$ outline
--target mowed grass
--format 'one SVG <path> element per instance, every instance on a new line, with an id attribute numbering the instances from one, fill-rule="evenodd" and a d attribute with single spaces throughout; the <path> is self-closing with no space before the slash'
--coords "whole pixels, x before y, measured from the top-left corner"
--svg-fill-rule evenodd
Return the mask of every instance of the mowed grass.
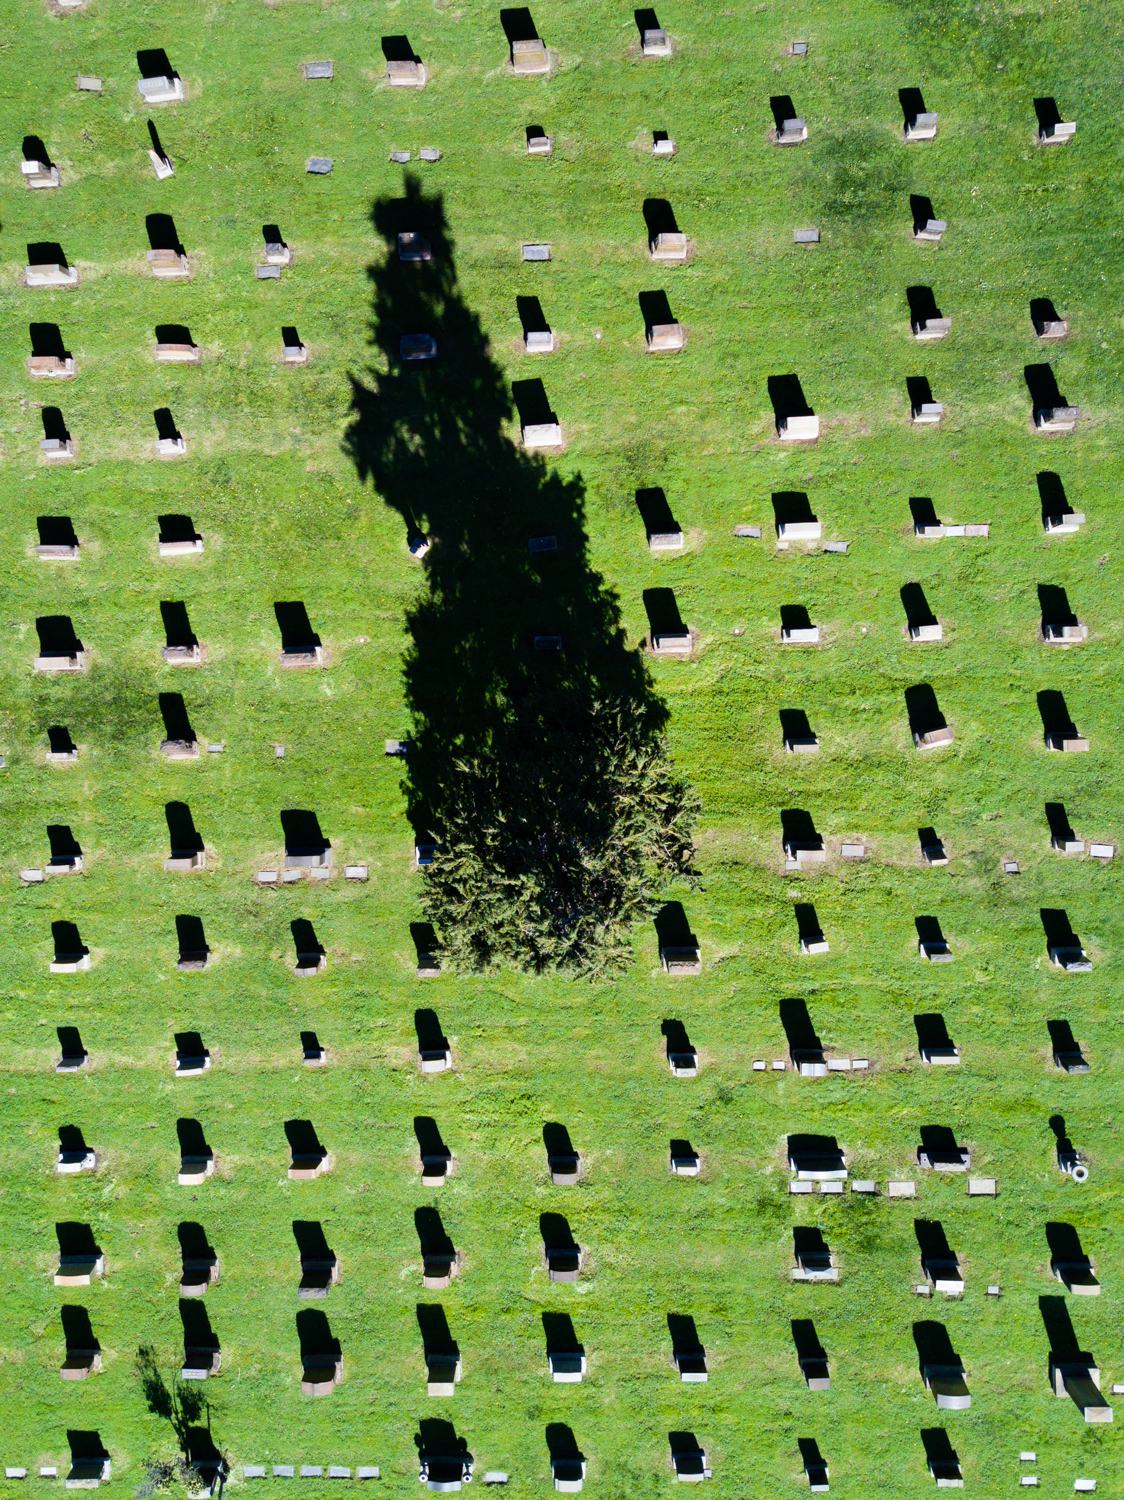
<path id="1" fill-rule="evenodd" d="M 692 1430 L 711 1456 L 717 1495 L 784 1494 L 803 1481 L 797 1439 L 816 1438 L 840 1493 L 913 1494 L 929 1485 L 920 1430 L 945 1425 L 974 1492 L 1015 1486 L 1019 1449 L 1037 1449 L 1043 1489 L 1060 1496 L 1080 1473 L 1119 1485 L 1116 1436 L 1051 1395 L 1039 1297 L 1054 1295 L 1044 1225 L 1071 1222 L 1100 1267 L 1104 1295 L 1071 1306 L 1078 1341 L 1099 1359 L 1104 1387 L 1124 1375 L 1118 1307 L 1120 898 L 1117 870 L 1051 853 L 1043 803 L 1062 801 L 1080 838 L 1112 841 L 1120 832 L 1120 362 L 1116 7 L 935 4 L 659 6 L 676 56 L 641 61 L 629 6 L 544 0 L 533 16 L 559 64 L 549 81 L 510 78 L 497 8 L 476 4 L 106 5 L 61 18 L 34 2 L 5 14 L 0 396 L 4 858 L 0 1366 L 3 1463 L 62 1461 L 69 1429 L 100 1432 L 122 1488 L 176 1448 L 170 1425 L 148 1411 L 133 1361 L 149 1345 L 169 1383 L 182 1362 L 177 1223 L 202 1222 L 223 1263 L 205 1306 L 223 1349 L 223 1376 L 205 1387 L 212 1437 L 232 1463 L 380 1463 L 388 1493 L 415 1493 L 418 1420 L 448 1416 L 484 1469 L 508 1469 L 527 1493 L 550 1489 L 545 1425 L 568 1422 L 588 1460 L 590 1493 L 634 1498 L 669 1484 L 668 1432 Z M 627 980 L 597 988 L 515 977 L 418 982 L 408 924 L 418 916 L 410 831 L 384 739 L 409 733 L 399 674 L 406 610 L 426 584 L 395 514 L 358 481 L 342 449 L 354 375 L 366 381 L 372 203 L 403 191 L 388 152 L 430 145 L 445 157 L 410 169 L 445 206 L 462 294 L 511 379 L 541 377 L 568 435 L 558 469 L 585 482 L 589 560 L 617 592 L 631 640 L 647 635 L 642 591 L 670 585 L 701 646 L 691 662 L 653 662 L 676 758 L 703 795 L 699 895 L 678 892 L 703 949 L 702 977 L 669 983 L 646 930 Z M 787 1197 L 786 1133 L 835 1133 L 858 1176 L 909 1176 L 924 1124 L 949 1124 L 1001 1195 L 968 1202 L 962 1180 L 924 1178 L 915 1203 Z M 345 1381 L 325 1400 L 301 1397 L 293 1220 L 320 1219 L 343 1275 L 323 1307 L 344 1353 Z M 367 861 L 369 884 L 258 890 L 251 872 L 278 865 L 284 808 L 315 810 L 341 864 Z M 778 1002 L 802 996 L 825 1043 L 873 1062 L 869 1076 L 812 1082 L 751 1068 L 785 1053 Z M 912 1322 L 942 1320 L 967 1367 L 973 1409 L 941 1419 L 919 1380 Z M 133 54 L 162 46 L 188 85 L 186 104 L 151 112 L 177 176 L 156 184 Z M 451 1403 L 427 1399 L 415 1305 L 440 1301 L 463 1354 L 465 1378 Z M 913 1217 L 939 1220 L 967 1269 L 963 1302 L 922 1303 Z M 846 557 L 773 552 L 771 493 L 802 489 Z M 108 1277 L 85 1292 L 54 1289 L 55 1223 L 88 1221 L 108 1258 Z M 1048 360 L 1084 418 L 1072 438 L 1034 437 L 1023 366 Z M 791 451 L 775 443 L 766 377 L 794 373 L 823 423 L 817 446 Z M 80 680 L 32 676 L 36 617 L 68 613 L 91 658 Z M 465 1266 L 447 1294 L 423 1293 L 414 1210 L 437 1205 Z M 331 659 L 324 672 L 282 671 L 273 603 L 302 599 Z M 540 1264 L 539 1213 L 565 1212 L 589 1260 L 577 1287 L 551 1287 Z M 62 1305 L 87 1307 L 106 1369 L 82 1385 L 59 1382 Z M 549 1383 L 541 1312 L 570 1311 L 591 1366 L 582 1386 Z M 180 766 L 160 757 L 159 693 L 182 692 L 199 738 L 227 748 Z M 791 1285 L 792 1224 L 817 1223 L 841 1261 L 838 1288 Z M 205 874 L 165 875 L 166 801 L 187 800 L 209 851 Z M 145 215 L 170 212 L 194 269 L 186 286 L 147 278 Z M 909 741 L 904 690 L 929 682 L 957 736 L 950 749 L 921 757 Z M 645 356 L 637 293 L 664 288 L 691 341 L 674 359 Z M 784 877 L 780 810 L 809 811 L 832 852 L 823 870 Z M 650 265 L 641 204 L 666 197 L 696 252 L 683 268 Z M 80 368 L 73 383 L 28 380 L 28 322 L 56 321 Z M 85 852 L 85 874 L 20 890 L 16 871 L 47 859 L 47 825 L 68 823 Z M 688 539 L 683 555 L 649 556 L 633 497 L 660 484 Z M 289 1184 L 284 1121 L 310 1118 L 336 1162 L 323 1180 Z M 707 1386 L 682 1386 L 671 1365 L 667 1313 L 693 1314 L 712 1363 Z M 73 293 L 22 288 L 25 244 L 56 239 L 83 277 Z M 1037 585 L 1062 586 L 1091 637 L 1072 651 L 1040 643 Z M 1049 969 L 1039 909 L 1064 908 L 1095 963 L 1087 977 Z M 159 602 L 184 601 L 207 658 L 199 669 L 165 668 Z M 425 1079 L 415 1069 L 413 1012 L 434 1005 L 454 1047 L 454 1073 Z M 442 1190 L 421 1189 L 412 1121 L 434 1116 L 459 1165 Z M 200 1190 L 175 1185 L 179 1117 L 199 1119 L 219 1162 Z M 430 71 L 424 94 L 383 87 L 380 37 L 405 32 Z M 1076 537 L 1043 538 L 1037 472 L 1055 471 L 1088 524 Z M 1091 754 L 1047 754 L 1035 695 L 1060 690 Z M 519 354 L 515 295 L 538 295 L 563 344 L 548 360 Z M 964 1056 L 960 1070 L 923 1069 L 911 1017 L 940 1010 Z M 577 1189 L 550 1187 L 540 1131 L 565 1122 L 588 1167 Z M 805 1391 L 789 1326 L 810 1316 L 833 1364 L 830 1393 Z M 84 545 L 80 564 L 41 564 L 31 551 L 42 515 L 71 515 Z M 930 284 L 954 331 L 941 345 L 913 345 L 904 288 Z M 990 539 L 914 540 L 908 500 L 921 495 L 948 521 L 990 521 Z M 77 922 L 94 967 L 72 978 L 47 974 L 53 920 Z M 64 177 L 59 193 L 27 193 L 18 178 L 19 145 L 40 134 Z M 207 540 L 201 558 L 158 560 L 156 516 L 184 511 Z M 918 581 L 946 631 L 938 645 L 907 643 L 899 588 Z M 942 125 L 932 145 L 904 146 L 896 90 L 919 86 Z M 215 959 L 207 974 L 176 972 L 175 915 L 200 915 Z M 100 1155 L 94 1178 L 54 1177 L 57 1129 L 74 1122 Z M 60 406 L 79 454 L 65 471 L 40 463 L 41 404 Z M 809 122 L 809 143 L 792 152 L 768 145 L 769 97 L 784 93 Z M 154 328 L 185 323 L 205 354 L 198 370 L 155 365 Z M 669 1077 L 659 1027 L 681 1018 L 704 1062 L 695 1082 Z M 1093 1065 L 1073 1079 L 1052 1069 L 1046 1020 L 1066 1017 Z M 1079 134 L 1065 149 L 1035 147 L 1033 99 L 1052 94 Z M 197 1027 L 215 1060 L 205 1079 L 172 1079 L 173 1034 Z M 296 258 L 279 284 L 254 280 L 263 223 L 278 223 Z M 310 918 L 330 963 L 317 979 L 295 979 L 290 921 Z M 905 380 L 925 374 L 947 413 L 938 431 L 910 428 Z M 823 745 L 818 758 L 784 756 L 778 711 L 804 708 Z M 58 1024 L 79 1025 L 94 1065 L 79 1078 L 52 1073 Z M 939 248 L 911 242 L 909 194 L 926 194 L 951 227 Z M 821 649 L 780 648 L 780 607 L 798 604 L 822 627 Z M 915 916 L 940 920 L 956 962 L 931 969 L 916 956 Z M 167 405 L 188 441 L 186 462 L 157 462 L 152 410 Z M 1056 1112 L 1092 1168 L 1079 1188 L 1052 1164 Z M 1050 295 L 1072 329 L 1064 344 L 1039 346 L 1027 309 Z M 832 952 L 800 959 L 794 901 L 813 901 Z M 698 1181 L 669 1177 L 667 1141 L 684 1135 L 705 1155 Z M 76 766 L 47 766 L 45 730 L 66 724 L 82 749 Z M 933 824 L 952 858 L 946 869 L 921 868 L 916 829 Z M 311 351 L 307 369 L 281 368 L 281 326 L 294 324 Z M 534 122 L 556 136 L 550 161 L 525 158 L 522 131 Z M 299 1066 L 301 1028 L 331 1049 L 327 1070 Z M 523 240 L 550 240 L 550 266 L 521 266 Z M 305 84 L 298 64 L 328 56 L 336 80 Z M 671 162 L 645 153 L 652 128 L 679 139 Z M 840 864 L 843 838 L 868 842 L 864 865 Z M 76 72 L 104 77 L 101 99 L 73 92 Z M 331 178 L 305 176 L 309 155 L 333 157 Z M 822 245 L 798 251 L 791 230 L 812 224 Z"/>

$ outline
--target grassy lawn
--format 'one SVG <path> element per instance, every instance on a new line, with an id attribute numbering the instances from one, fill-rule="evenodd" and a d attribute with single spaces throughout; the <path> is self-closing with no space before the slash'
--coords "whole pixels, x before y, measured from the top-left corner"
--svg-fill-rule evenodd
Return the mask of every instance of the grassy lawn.
<path id="1" fill-rule="evenodd" d="M 0 1180 L 0 1463 L 64 1463 L 70 1432 L 98 1432 L 122 1493 L 178 1444 L 137 1373 L 143 1347 L 170 1388 L 183 1361 L 178 1223 L 201 1223 L 222 1264 L 203 1305 L 223 1352 L 196 1419 L 240 1479 L 242 1463 L 380 1464 L 388 1493 L 415 1494 L 418 1424 L 449 1419 L 484 1470 L 508 1469 L 519 1492 L 549 1492 L 548 1424 L 568 1424 L 587 1460 L 590 1493 L 633 1500 L 669 1485 L 668 1433 L 692 1431 L 709 1454 L 718 1496 L 781 1495 L 804 1483 L 799 1439 L 817 1441 L 840 1493 L 913 1494 L 931 1485 L 921 1432 L 945 1426 L 973 1492 L 1015 1488 L 1023 1448 L 1052 1496 L 1088 1475 L 1110 1494 L 1124 1477 L 1113 1428 L 1088 1425 L 1048 1384 L 1049 1223 L 1072 1224 L 1101 1272 L 1100 1299 L 1067 1299 L 1077 1342 L 1099 1361 L 1105 1393 L 1124 1373 L 1119 1315 L 1121 875 L 1115 865 L 1053 853 L 1044 804 L 1061 802 L 1080 840 L 1120 837 L 1122 569 L 1109 522 L 1122 482 L 1116 57 L 1124 22 L 1104 0 L 975 8 L 957 0 L 659 6 L 675 55 L 643 60 L 631 6 L 540 0 L 533 17 L 556 62 L 549 80 L 511 77 L 498 7 L 413 0 L 109 6 L 61 15 L 35 0 L 5 14 L 0 259 L 0 734 L 3 1176 Z M 562 562 L 606 641 L 617 610 L 630 651 L 649 635 L 644 591 L 668 587 L 698 642 L 690 660 L 648 660 L 676 761 L 703 797 L 698 893 L 674 889 L 702 949 L 701 977 L 669 981 L 647 927 L 622 983 L 414 977 L 418 882 L 401 762 L 382 746 L 413 731 L 403 659 L 470 724 L 480 682 L 531 621 L 524 538 L 563 505 Z M 444 360 L 405 398 L 382 356 L 402 327 L 384 234 L 406 192 L 443 230 L 439 340 L 456 327 Z M 881 1197 L 790 1198 L 785 1136 L 830 1132 Z M 781 1003 L 800 998 L 825 1045 L 871 1061 L 867 1074 L 812 1081 L 751 1066 L 786 1055 Z M 335 852 L 331 882 L 264 890 L 252 874 L 279 867 L 284 810 L 314 811 Z M 919 1375 L 914 1323 L 940 1321 L 967 1368 L 971 1410 L 939 1414 Z M 508 384 L 540 378 L 567 445 L 540 463 L 496 443 L 519 432 Z M 462 1353 L 465 1377 L 452 1401 L 427 1398 L 417 1305 L 439 1303 Z M 344 1381 L 322 1400 L 302 1395 L 298 1312 L 323 1311 L 344 1355 Z M 939 1221 L 967 1271 L 964 1299 L 923 1301 L 914 1218 Z M 968 1201 L 964 1178 L 917 1170 L 923 1126 L 950 1126 L 1000 1196 Z M 320 1221 L 342 1271 L 326 1302 L 300 1303 L 294 1221 Z M 104 1282 L 55 1289 L 56 1223 L 88 1223 L 108 1260 Z M 799 491 L 847 555 L 775 547 L 773 495 Z M 1024 367 L 1046 364 L 1083 418 L 1073 436 L 1035 436 Z M 68 615 L 90 658 L 82 677 L 33 674 L 37 618 Z M 447 1292 L 423 1291 L 415 1211 L 435 1207 L 464 1264 Z M 810 448 L 776 441 L 768 378 L 795 374 L 822 427 Z M 323 671 L 282 669 L 275 603 L 302 601 L 328 656 Z M 588 1256 L 577 1285 L 551 1285 L 541 1264 L 540 1214 L 563 1213 Z M 541 1318 L 568 1312 L 590 1363 L 582 1385 L 550 1383 Z M 64 1306 L 86 1308 L 105 1368 L 84 1383 L 61 1383 Z M 837 1287 L 791 1283 L 793 1224 L 819 1226 L 842 1268 Z M 136 89 L 136 51 L 162 47 L 187 86 L 184 104 L 148 111 Z M 165 873 L 168 802 L 186 801 L 208 852 L 203 873 Z M 148 276 L 146 217 L 171 214 L 193 279 L 164 285 Z M 649 263 L 644 200 L 665 199 L 693 246 L 686 266 Z M 79 370 L 71 383 L 28 378 L 29 323 L 55 323 Z M 662 290 L 689 337 L 680 355 L 647 356 L 638 294 Z M 925 683 L 955 732 L 952 747 L 922 755 L 912 745 L 905 693 Z M 335 1164 L 319 1181 L 289 1182 L 285 1121 L 311 1120 Z M 781 812 L 807 812 L 830 852 L 810 873 L 784 874 Z M 681 554 L 649 553 L 635 492 L 661 486 L 686 539 Z M 691 1315 L 710 1356 L 709 1383 L 682 1385 L 672 1364 L 668 1314 Z M 1041 642 L 1039 586 L 1063 590 L 1090 637 L 1069 650 Z M 159 695 L 180 693 L 205 752 L 195 762 L 165 761 Z M 75 290 L 28 290 L 25 246 L 56 241 L 81 275 Z M 176 1185 L 178 1119 L 198 1120 L 218 1162 L 199 1189 Z M 1085 976 L 1050 968 L 1041 911 L 1064 911 L 1093 962 Z M 205 653 L 198 668 L 164 665 L 161 602 L 183 603 Z M 443 1188 L 421 1187 L 414 1118 L 433 1117 L 458 1162 Z M 429 70 L 425 92 L 386 87 L 380 38 L 404 33 Z M 831 1361 L 831 1392 L 804 1389 L 790 1324 L 810 1317 Z M 509 494 L 510 573 L 480 518 L 492 451 Z M 963 1057 L 958 1070 L 922 1066 L 912 1017 L 940 1012 Z M 453 1048 L 451 1074 L 418 1073 L 416 1008 L 433 1006 Z M 82 845 L 84 872 L 22 888 L 60 824 Z M 541 1131 L 565 1123 L 586 1167 L 577 1187 L 551 1186 Z M 1091 753 L 1047 752 L 1039 694 L 1059 693 Z M 953 331 L 941 343 L 914 343 L 905 289 L 928 285 Z M 80 563 L 38 560 L 36 518 L 69 516 L 83 545 Z M 537 296 L 561 344 L 549 357 L 524 355 L 516 298 Z M 903 144 L 898 90 L 914 86 L 941 118 L 936 142 Z M 99 1155 L 94 1176 L 55 1177 L 57 1130 L 73 1123 Z M 1047 539 L 1037 475 L 1056 475 L 1084 529 Z M 176 916 L 200 917 L 213 958 L 207 973 L 177 972 Z M 184 513 L 206 540 L 201 556 L 159 558 L 157 517 Z M 39 135 L 63 179 L 59 192 L 25 191 L 17 153 Z M 703 1063 L 694 1081 L 670 1077 L 660 1024 L 681 1020 Z M 91 971 L 49 975 L 53 921 L 77 924 Z M 910 499 L 951 523 L 990 522 L 989 538 L 915 539 Z M 944 629 L 942 642 L 910 642 L 900 590 L 917 583 Z M 158 325 L 184 325 L 204 354 L 199 368 L 155 364 Z M 1051 96 L 1079 129 L 1069 146 L 1037 147 L 1034 99 Z M 770 98 L 789 95 L 810 136 L 794 151 L 770 145 Z M 1092 1071 L 1068 1077 L 1051 1062 L 1049 1020 L 1068 1020 Z M 213 1056 L 205 1078 L 173 1078 L 174 1034 L 196 1029 Z M 280 281 L 257 281 L 264 224 L 276 224 L 295 255 Z M 922 376 L 946 410 L 939 428 L 911 427 L 906 380 Z M 46 406 L 60 410 L 76 459 L 52 466 L 38 455 Z M 328 968 L 296 978 L 292 922 L 311 921 Z M 798 606 L 822 629 L 820 647 L 780 646 L 781 608 Z M 56 1077 L 57 1026 L 79 1027 L 92 1067 Z M 917 955 L 916 917 L 938 920 L 955 961 L 930 967 Z M 1083 1187 L 1055 1168 L 1055 1114 L 1091 1167 Z M 780 711 L 806 712 L 820 755 L 784 754 Z M 153 412 L 166 407 L 187 441 L 184 461 L 157 460 Z M 812 902 L 831 953 L 801 957 L 793 907 Z M 1036 339 L 1028 304 L 1048 296 L 1070 324 L 1061 344 Z M 911 194 L 950 225 L 939 246 L 911 240 Z M 685 1136 L 703 1156 L 699 1179 L 672 1178 L 667 1144 Z M 380 440 L 400 441 L 394 491 L 366 478 Z M 461 594 L 431 593 L 459 525 Z M 408 556 L 404 511 L 439 537 L 424 565 Z M 151 117 L 177 175 L 157 183 L 147 158 Z M 78 762 L 47 764 L 49 727 L 69 729 Z M 924 867 L 917 830 L 933 827 L 950 863 Z M 281 329 L 296 326 L 308 366 L 284 369 Z M 301 1030 L 330 1049 L 325 1070 L 301 1067 Z M 555 136 L 549 160 L 524 154 L 528 124 Z M 889 1202 L 886 1179 L 917 1176 L 917 1199 Z M 521 265 L 524 241 L 550 242 L 550 265 Z M 299 64 L 328 57 L 336 78 L 306 83 Z M 678 139 L 672 160 L 648 154 L 653 129 Z M 101 97 L 74 91 L 76 73 L 103 77 Z M 866 861 L 841 861 L 843 840 L 866 842 Z"/>

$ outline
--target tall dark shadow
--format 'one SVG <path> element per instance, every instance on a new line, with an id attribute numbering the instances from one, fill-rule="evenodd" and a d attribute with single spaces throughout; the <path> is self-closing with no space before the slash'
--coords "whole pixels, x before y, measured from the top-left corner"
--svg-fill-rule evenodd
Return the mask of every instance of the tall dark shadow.
<path id="1" fill-rule="evenodd" d="M 40 545 L 74 547 L 80 544 L 70 516 L 38 516 L 36 522 Z"/>
<path id="2" fill-rule="evenodd" d="M 1062 406 L 1068 404 L 1059 389 L 1054 368 L 1048 363 L 1035 363 L 1024 366 L 1024 376 L 1034 411 Z"/>
<path id="3" fill-rule="evenodd" d="M 1041 503 L 1041 514 L 1044 522 L 1050 517 L 1073 514 L 1073 508 L 1067 499 L 1064 484 L 1060 476 L 1055 471 L 1040 471 L 1035 475 Z"/>
<path id="4" fill-rule="evenodd" d="M 169 214 L 155 213 L 146 217 L 146 227 L 151 249 L 156 250 L 171 250 L 180 256 L 185 253 L 173 219 Z"/>
<path id="5" fill-rule="evenodd" d="M 179 75 L 174 73 L 167 52 L 163 47 L 137 50 L 136 61 L 141 78 L 173 78 Z"/>
<path id="6" fill-rule="evenodd" d="M 560 471 L 510 437 L 518 403 L 522 418 L 547 393 L 534 381 L 509 390 L 476 314 L 461 294 L 444 202 L 407 175 L 403 198 L 377 200 L 370 217 L 385 251 L 369 271 L 373 297 L 369 340 L 378 365 L 351 378 L 352 419 L 344 442 L 358 472 L 402 518 L 405 541 L 420 534 L 435 539 L 424 562 L 424 592 L 408 613 L 403 685 L 414 728 L 404 784 L 410 822 L 431 829 L 439 848 L 421 883 L 423 914 L 433 924 L 450 968 L 480 971 L 501 965 L 595 975 L 623 967 L 631 957 L 631 930 L 655 908 L 653 871 L 665 879 L 690 872 L 694 797 L 671 767 L 660 740 L 668 712 L 654 691 L 643 657 L 627 642 L 617 597 L 588 561 L 582 476 Z M 400 373 L 397 340 L 404 328 L 429 330 L 447 356 Z M 566 536 L 547 570 L 528 550 L 528 534 Z M 535 33 L 528 11 L 501 14 L 509 42 Z M 400 234 L 426 240 L 429 259 L 395 252 Z M 563 638 L 565 651 L 534 651 L 530 639 L 545 629 Z"/>
<path id="7" fill-rule="evenodd" d="M 40 413 L 45 439 L 65 443 L 71 436 L 61 409 L 54 406 L 44 406 Z"/>
<path id="8" fill-rule="evenodd" d="M 70 357 L 70 352 L 65 347 L 59 326 L 54 323 L 44 323 L 34 322 L 29 324 L 29 334 L 32 356 L 63 359 Z"/>
<path id="9" fill-rule="evenodd" d="M 176 858 L 201 852 L 204 848 L 204 841 L 195 826 L 189 806 L 180 800 L 165 804 L 165 814 L 168 827 L 171 854 Z"/>
<path id="10" fill-rule="evenodd" d="M 182 694 L 176 693 L 161 693 L 158 700 L 166 735 L 171 741 L 180 741 L 192 744 L 196 739 Z"/>

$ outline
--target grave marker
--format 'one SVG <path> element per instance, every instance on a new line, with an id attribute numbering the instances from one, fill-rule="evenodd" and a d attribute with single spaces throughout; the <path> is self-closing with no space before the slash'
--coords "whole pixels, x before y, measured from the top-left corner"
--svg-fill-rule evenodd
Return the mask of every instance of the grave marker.
<path id="1" fill-rule="evenodd" d="M 550 70 L 550 61 L 545 44 L 539 37 L 513 40 L 511 44 L 511 64 L 515 75 L 526 76 L 547 74 Z"/>
<path id="2" fill-rule="evenodd" d="M 688 254 L 687 235 L 677 231 L 660 231 L 649 241 L 649 254 L 652 261 L 659 262 L 685 262 Z"/>
<path id="3" fill-rule="evenodd" d="M 160 105 L 182 101 L 185 97 L 182 79 L 177 74 L 170 77 L 162 77 L 142 78 L 138 80 L 137 88 L 143 100 L 150 105 Z"/>

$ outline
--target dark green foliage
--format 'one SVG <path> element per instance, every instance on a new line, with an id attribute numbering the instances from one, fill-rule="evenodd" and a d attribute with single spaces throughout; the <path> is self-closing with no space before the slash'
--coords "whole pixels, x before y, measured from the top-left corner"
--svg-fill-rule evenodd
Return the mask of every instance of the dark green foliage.
<path id="1" fill-rule="evenodd" d="M 356 381 L 347 445 L 358 471 L 403 518 L 410 536 L 424 530 L 434 543 L 425 563 L 428 590 L 410 614 L 404 679 L 418 737 L 405 788 L 415 828 L 435 838 L 443 850 L 429 876 L 423 903 L 452 967 L 473 972 L 508 965 L 535 972 L 557 970 L 598 978 L 621 970 L 630 957 L 630 930 L 655 907 L 651 881 L 690 873 L 696 798 L 674 774 L 661 733 L 667 717 L 639 653 L 626 644 L 616 595 L 588 562 L 582 476 L 567 480 L 507 436 L 515 404 L 522 422 L 550 419 L 541 381 L 518 382 L 511 393 L 457 284 L 453 242 L 442 203 L 407 177 L 405 199 L 378 201 L 371 216 L 388 249 L 384 262 L 373 269 L 372 343 L 380 355 L 368 386 Z M 429 331 L 438 343 L 438 360 L 420 367 L 404 366 L 397 351 L 400 332 L 409 328 Z M 402 265 L 394 252 L 396 234 L 405 227 L 424 229 L 433 253 L 430 263 Z M 561 635 L 563 650 L 537 653 L 532 642 L 537 631 Z M 528 536 L 551 534 L 558 544 L 549 554 L 530 554 Z"/>
<path id="2" fill-rule="evenodd" d="M 445 804 L 445 844 L 428 873 L 422 905 L 443 940 L 445 957 L 457 970 L 483 971 L 504 963 L 537 973 L 551 968 L 597 979 L 622 970 L 632 958 L 631 929 L 655 910 L 653 877 L 691 876 L 698 798 L 674 772 L 663 740 L 650 731 L 635 703 L 585 704 L 553 695 L 525 706 L 488 752 L 456 763 L 453 789 Z"/>

